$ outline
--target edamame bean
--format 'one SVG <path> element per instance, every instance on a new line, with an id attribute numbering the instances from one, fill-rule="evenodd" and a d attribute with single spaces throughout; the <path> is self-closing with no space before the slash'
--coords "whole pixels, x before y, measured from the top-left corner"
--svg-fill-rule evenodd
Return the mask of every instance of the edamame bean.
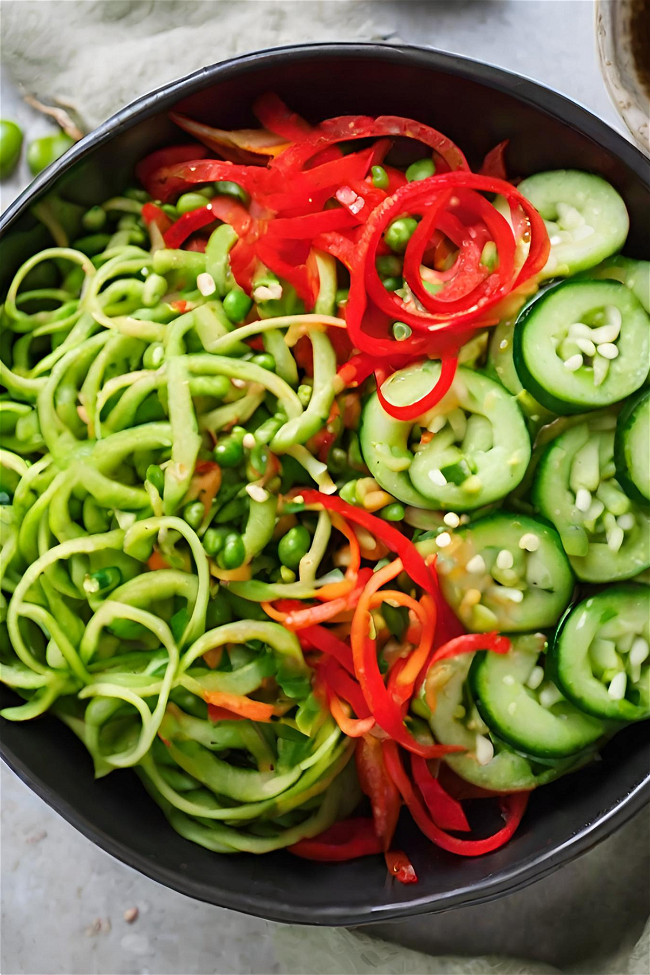
<path id="1" fill-rule="evenodd" d="M 411 164 L 407 169 L 405 175 L 409 182 L 422 180 L 435 174 L 435 165 L 432 158 L 426 157 Z"/>
<path id="2" fill-rule="evenodd" d="M 401 258 L 394 254 L 378 256 L 376 262 L 376 268 L 379 275 L 386 277 L 402 277 L 403 267 L 403 262 Z"/>
<path id="3" fill-rule="evenodd" d="M 164 475 L 162 469 L 156 465 L 149 465 L 146 471 L 146 479 L 158 493 L 158 494 L 162 496 L 164 488 Z"/>
<path id="4" fill-rule="evenodd" d="M 61 131 L 54 135 L 42 137 L 31 142 L 27 150 L 27 163 L 32 174 L 36 175 L 50 165 L 72 146 L 74 142 L 67 134 Z"/>
<path id="5" fill-rule="evenodd" d="M 275 371 L 276 365 L 275 359 L 273 355 L 269 353 L 258 353 L 251 358 L 251 362 L 269 371 Z"/>
<path id="6" fill-rule="evenodd" d="M 231 181 L 218 181 L 214 183 L 214 187 L 216 194 L 230 196 L 240 200 L 246 207 L 250 201 L 250 197 L 244 188 L 235 182 Z"/>
<path id="7" fill-rule="evenodd" d="M 213 557 L 217 555 L 219 551 L 223 548 L 226 537 L 228 534 L 228 529 L 221 527 L 215 527 L 211 526 L 205 532 L 202 540 L 204 549 L 207 555 Z"/>
<path id="8" fill-rule="evenodd" d="M 177 212 L 182 215 L 204 207 L 207 205 L 207 198 L 201 193 L 189 192 L 180 196 L 176 203 Z"/>
<path id="9" fill-rule="evenodd" d="M 304 555 L 307 553 L 311 545 L 311 536 L 308 530 L 302 525 L 297 525 L 290 529 L 281 539 L 278 546 L 278 555 L 282 564 L 290 569 L 296 569 Z"/>
<path id="10" fill-rule="evenodd" d="M 411 217 L 402 217 L 393 221 L 388 227 L 385 232 L 384 237 L 386 244 L 394 251 L 398 253 L 403 253 L 406 249 L 408 242 L 415 231 L 417 227 L 417 221 Z"/>
<path id="11" fill-rule="evenodd" d="M 225 538 L 223 547 L 217 557 L 217 561 L 220 567 L 227 570 L 239 568 L 244 562 L 246 555 L 245 547 L 241 535 L 235 532 L 231 532 Z"/>
<path id="12" fill-rule="evenodd" d="M 22 131 L 16 123 L 10 120 L 0 120 L 0 179 L 4 179 L 12 173 L 18 162 L 22 145 L 23 137 Z"/>
<path id="13" fill-rule="evenodd" d="M 216 462 L 223 467 L 230 468 L 238 466 L 244 460 L 244 449 L 242 443 L 241 438 L 231 435 L 224 438 L 217 443 L 213 451 L 213 455 Z"/>
<path id="14" fill-rule="evenodd" d="M 100 206 L 92 206 L 82 217 L 82 224 L 85 229 L 93 233 L 102 230 L 106 223 L 107 219 L 107 212 Z"/>
<path id="15" fill-rule="evenodd" d="M 184 520 L 195 530 L 199 529 L 205 513 L 204 505 L 198 501 L 187 503 L 183 511 Z"/>
<path id="16" fill-rule="evenodd" d="M 235 324 L 241 323 L 246 317 L 252 306 L 252 300 L 242 289 L 234 288 L 223 298 L 223 308 L 229 320 Z"/>
<path id="17" fill-rule="evenodd" d="M 388 505 L 381 509 L 378 513 L 381 518 L 387 521 L 399 521 L 403 519 L 405 515 L 405 509 L 403 505 L 397 502 Z"/>
<path id="18" fill-rule="evenodd" d="M 375 165 L 371 167 L 371 177 L 373 185 L 377 188 L 384 190 L 388 189 L 389 185 L 389 178 L 385 169 L 379 165 Z"/>

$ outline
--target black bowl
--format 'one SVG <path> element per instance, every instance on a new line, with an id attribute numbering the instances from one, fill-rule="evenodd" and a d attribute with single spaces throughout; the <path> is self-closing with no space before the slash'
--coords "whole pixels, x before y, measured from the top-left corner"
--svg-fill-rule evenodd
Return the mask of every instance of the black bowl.
<path id="1" fill-rule="evenodd" d="M 647 724 L 622 731 L 604 750 L 602 760 L 534 794 L 520 830 L 507 846 L 481 859 L 462 859 L 434 848 L 406 819 L 400 826 L 399 842 L 413 858 L 420 880 L 416 886 L 387 885 L 384 865 L 378 856 L 340 865 L 309 863 L 280 852 L 262 857 L 214 855 L 176 835 L 131 771 L 115 772 L 95 784 L 87 752 L 68 729 L 51 717 L 23 724 L 2 723 L 3 758 L 36 793 L 103 849 L 156 880 L 193 897 L 275 920 L 328 925 L 361 923 L 441 910 L 491 899 L 538 879 L 602 840 L 643 806 L 650 796 Z M 512 172 L 524 175 L 549 168 L 573 167 L 598 172 L 615 185 L 626 201 L 633 219 L 628 244 L 630 255 L 646 258 L 650 207 L 650 176 L 646 159 L 618 134 L 582 108 L 549 89 L 496 68 L 453 56 L 416 48 L 337 44 L 294 47 L 252 54 L 199 71 L 137 101 L 102 125 L 41 176 L 5 213 L 1 221 L 0 266 L 4 278 L 18 259 L 47 244 L 28 210 L 38 197 L 55 186 L 63 196 L 91 204 L 124 187 L 139 156 L 180 136 L 164 115 L 172 107 L 225 128 L 254 124 L 249 108 L 256 94 L 275 89 L 297 111 L 314 120 L 338 114 L 403 114 L 431 124 L 456 140 L 474 165 L 499 141 L 509 139 L 508 161 Z M 3 704 L 14 697 L 3 687 Z"/>

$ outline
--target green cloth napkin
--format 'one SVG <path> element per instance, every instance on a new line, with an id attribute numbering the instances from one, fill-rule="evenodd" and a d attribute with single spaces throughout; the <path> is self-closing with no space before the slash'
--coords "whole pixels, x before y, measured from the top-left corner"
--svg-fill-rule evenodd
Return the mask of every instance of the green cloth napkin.
<path id="1" fill-rule="evenodd" d="M 648 909 L 648 817 L 644 814 L 594 851 L 533 887 L 486 905 L 354 931 L 279 925 L 274 928 L 275 951 L 286 975 L 457 975 L 542 975 L 561 971 L 591 975 L 650 975 L 650 925 L 640 934 Z M 332 0 L 328 2 L 257 2 L 242 0 L 79 0 L 4 0 L 2 12 L 2 67 L 12 81 L 43 100 L 59 98 L 74 104 L 88 128 L 98 124 L 135 97 L 202 66 L 256 49 L 303 41 L 396 39 L 397 3 Z M 428 950 L 430 954 L 401 946 L 406 943 Z M 486 6 L 503 6 L 473 3 L 483 16 Z M 380 940 L 373 930 L 390 940 Z"/>

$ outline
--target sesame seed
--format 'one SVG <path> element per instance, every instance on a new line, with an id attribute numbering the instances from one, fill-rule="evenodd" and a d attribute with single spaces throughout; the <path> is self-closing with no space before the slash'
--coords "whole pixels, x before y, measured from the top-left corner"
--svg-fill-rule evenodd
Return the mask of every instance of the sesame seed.
<path id="1" fill-rule="evenodd" d="M 253 449 L 256 445 L 256 441 L 254 435 L 251 433 L 246 433 L 242 440 L 242 445 L 247 449 Z"/>
<path id="2" fill-rule="evenodd" d="M 200 293 L 204 296 L 208 296 L 212 294 L 216 291 L 216 286 L 212 275 L 206 272 L 202 272 L 197 277 L 197 287 Z"/>
<path id="3" fill-rule="evenodd" d="M 269 497 L 268 492 L 260 486 L 255 484 L 248 484 L 246 487 L 246 492 L 252 500 L 261 503 L 267 501 Z"/>
<path id="4" fill-rule="evenodd" d="M 246 381 L 241 379 L 236 378 L 232 378 L 231 381 L 232 385 L 236 388 L 244 388 L 246 385 Z"/>
<path id="5" fill-rule="evenodd" d="M 442 532 L 435 539 L 437 546 L 443 548 L 448 546 L 451 542 L 451 535 L 447 532 Z"/>

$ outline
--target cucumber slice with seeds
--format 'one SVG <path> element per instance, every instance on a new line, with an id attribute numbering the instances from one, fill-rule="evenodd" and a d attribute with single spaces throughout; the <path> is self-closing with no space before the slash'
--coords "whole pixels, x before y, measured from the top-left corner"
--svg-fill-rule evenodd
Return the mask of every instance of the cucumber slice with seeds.
<path id="1" fill-rule="evenodd" d="M 538 464 L 532 494 L 533 501 L 539 510 L 557 529 L 574 571 L 579 579 L 595 583 L 611 582 L 630 578 L 650 566 L 650 514 L 647 508 L 628 498 L 615 478 L 614 451 L 614 418 L 606 415 L 588 420 L 570 428 L 550 443 Z"/>
<path id="2" fill-rule="evenodd" d="M 518 187 L 519 191 L 531 201 L 545 221 L 551 244 L 550 255 L 542 274 L 546 277 L 560 276 L 565 277 L 594 266 L 623 247 L 629 228 L 629 218 L 624 201 L 615 189 L 599 176 L 575 170 L 558 170 L 536 174 L 522 181 Z"/>
<path id="3" fill-rule="evenodd" d="M 635 721 L 650 717 L 650 592 L 643 586 L 628 585 L 609 588 L 583 601 L 568 613 L 557 631 L 550 654 L 556 679 L 564 694 L 587 714 L 618 721 Z"/>
<path id="4" fill-rule="evenodd" d="M 606 260 L 601 264 L 586 272 L 586 276 L 593 279 L 616 280 L 628 287 L 638 299 L 648 314 L 650 314 L 650 262 L 626 257 L 618 254 Z"/>
<path id="5" fill-rule="evenodd" d="M 511 746 L 528 754 L 544 758 L 563 758 L 577 754 L 592 746 L 606 731 L 601 721 L 583 713 L 563 696 L 552 682 L 545 678 L 543 671 L 547 639 L 541 634 L 528 634 L 513 639 L 510 653 L 500 654 L 484 651 L 476 654 L 469 673 L 470 687 L 479 712 L 490 729 Z"/>
<path id="6" fill-rule="evenodd" d="M 521 481 L 530 458 L 530 441 L 521 412 L 514 399 L 501 385 L 475 371 L 460 366 L 450 390 L 440 403 L 417 421 L 422 436 L 419 442 L 410 441 L 414 424 L 394 419 L 385 412 L 375 393 L 364 407 L 360 437 L 363 455 L 372 475 L 383 488 L 404 503 L 420 508 L 462 511 L 482 507 L 506 496 Z M 396 372 L 383 386 L 384 395 L 392 402 L 401 405 L 417 401 L 433 387 L 440 373 L 440 363 L 427 360 Z"/>
<path id="7" fill-rule="evenodd" d="M 436 740 L 444 744 L 463 746 L 467 752 L 445 755 L 444 760 L 461 778 L 482 788 L 497 792 L 529 791 L 585 764 L 586 756 L 555 761 L 547 760 L 540 762 L 519 753 L 491 734 L 473 705 L 467 681 L 473 654 L 464 654 L 435 665 L 430 670 L 418 696 L 413 702 L 413 711 L 428 721 Z M 488 735 L 494 754 L 490 761 L 480 764 L 476 756 L 479 738 L 485 739 Z M 430 710 L 426 702 L 426 698 L 435 699 L 434 711 Z"/>
<path id="8" fill-rule="evenodd" d="M 528 631 L 555 625 L 569 602 L 574 586 L 573 575 L 556 530 L 531 517 L 500 512 L 453 531 L 446 531 L 415 545 L 423 556 L 437 554 L 436 566 L 444 597 L 464 625 L 473 632 L 501 631 L 506 632 Z"/>
<path id="9" fill-rule="evenodd" d="M 619 416 L 616 429 L 614 449 L 617 479 L 629 497 L 642 503 L 650 501 L 650 390 L 646 390 L 625 405 Z"/>
<path id="10" fill-rule="evenodd" d="M 616 403 L 638 390 L 647 378 L 650 365 L 650 318 L 631 291 L 619 282 L 581 280 L 565 282 L 550 289 L 522 313 L 515 326 L 513 356 L 516 371 L 525 389 L 548 409 L 560 414 L 579 413 Z"/>

